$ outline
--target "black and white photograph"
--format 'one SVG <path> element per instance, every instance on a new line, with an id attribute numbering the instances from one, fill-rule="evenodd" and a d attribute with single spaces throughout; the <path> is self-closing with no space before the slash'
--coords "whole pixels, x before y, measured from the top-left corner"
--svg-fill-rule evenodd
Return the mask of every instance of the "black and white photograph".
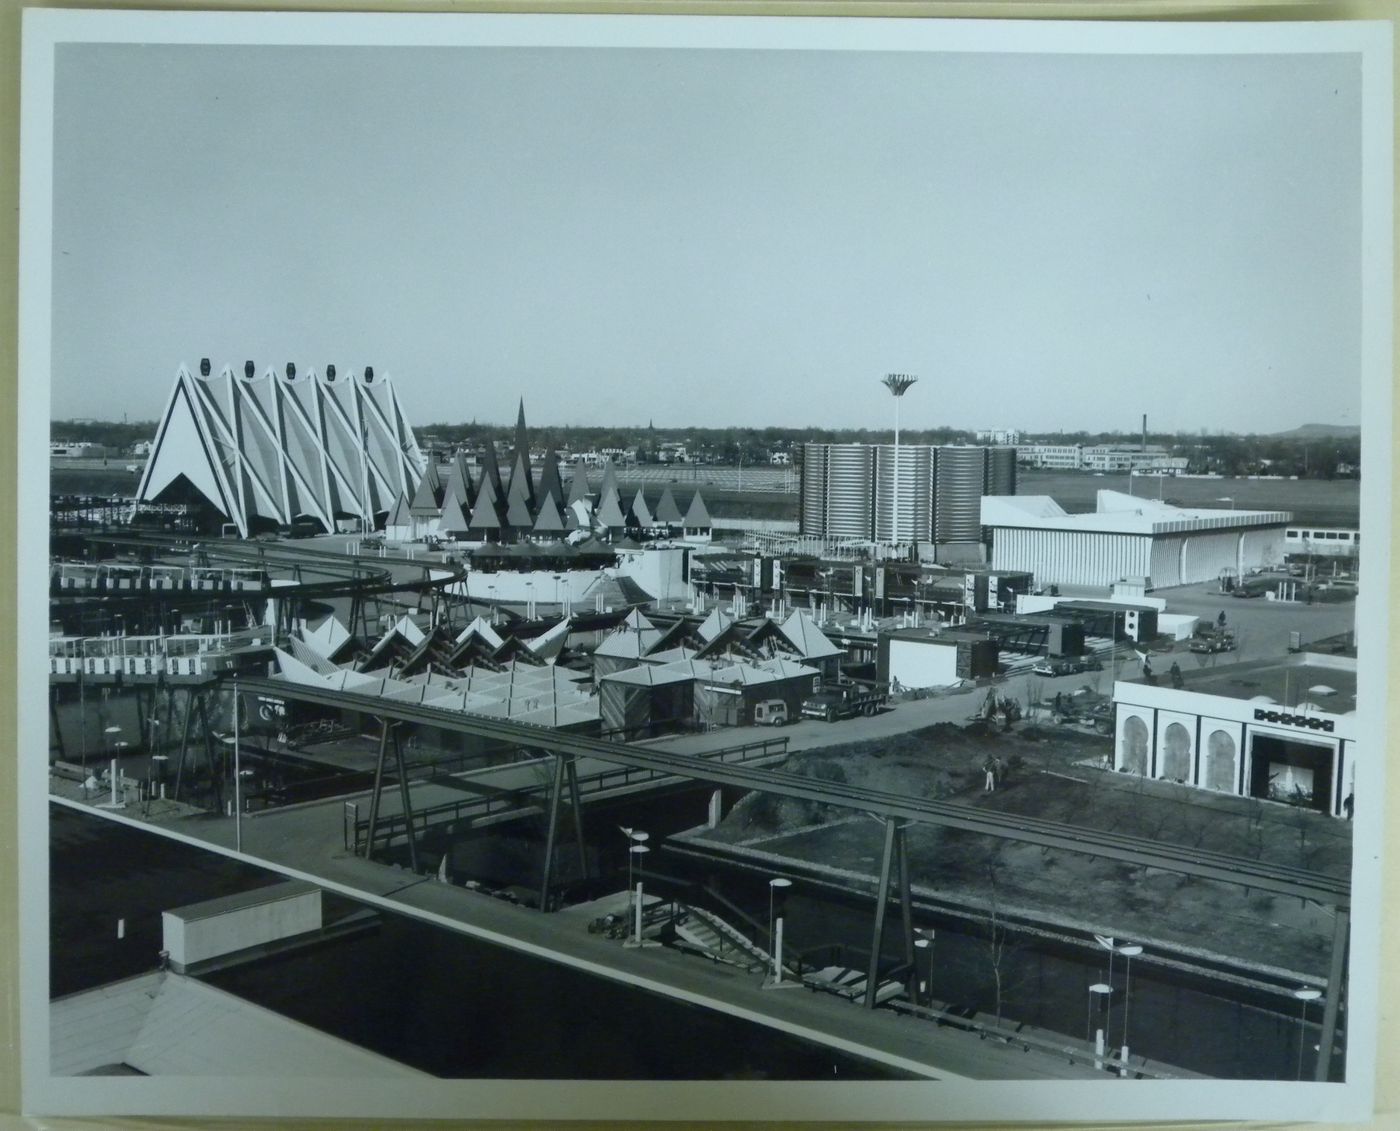
<path id="1" fill-rule="evenodd" d="M 21 201 L 19 749 L 24 1110 L 32 1114 L 706 1120 L 1357 1120 L 1371 1113 L 1376 1075 L 1391 503 L 1391 27 L 1380 23 L 1118 24 L 651 16 L 222 14 L 30 10 L 25 19 Z"/>

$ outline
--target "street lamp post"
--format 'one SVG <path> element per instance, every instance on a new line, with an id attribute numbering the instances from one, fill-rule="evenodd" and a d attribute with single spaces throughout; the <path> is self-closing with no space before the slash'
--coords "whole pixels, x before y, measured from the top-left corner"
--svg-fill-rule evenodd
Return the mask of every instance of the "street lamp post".
<path id="1" fill-rule="evenodd" d="M 1131 958 L 1142 954 L 1143 947 L 1135 944 L 1122 947 L 1119 951 L 1126 959 L 1125 986 L 1125 999 L 1121 1056 L 1125 1074 L 1129 1055 L 1129 1023 Z"/>
<path id="2" fill-rule="evenodd" d="M 641 947 L 645 945 L 642 935 L 643 930 L 644 904 L 644 873 L 643 858 L 650 850 L 645 843 L 633 843 L 629 849 L 629 855 L 636 857 L 636 875 L 635 898 L 633 913 L 633 935 L 623 945 L 633 947 Z"/>
<path id="3" fill-rule="evenodd" d="M 1297 1067 L 1295 1079 L 1301 1081 L 1304 1053 L 1307 1009 L 1309 1002 L 1316 1000 L 1322 996 L 1320 991 L 1314 988 L 1302 987 L 1293 991 L 1293 996 L 1300 1001 L 1300 1014 Z M 1321 1056 L 1321 1048 L 1318 1055 Z"/>
<path id="4" fill-rule="evenodd" d="M 115 808 L 119 807 L 118 794 L 118 782 L 120 771 L 119 766 L 123 748 L 128 744 L 117 737 L 123 732 L 120 725 L 113 724 L 103 728 L 104 740 L 104 745 L 110 743 L 110 796 L 109 807 Z"/>
<path id="5" fill-rule="evenodd" d="M 1095 1051 L 1095 1068 L 1101 1070 L 1106 1046 L 1106 1028 L 1095 1029 L 1093 1022 L 1095 1007 L 1104 1014 L 1105 1026 L 1109 1021 L 1108 1006 L 1112 992 L 1111 985 L 1100 982 L 1089 986 L 1089 1033 L 1093 1036 Z"/>
<path id="6" fill-rule="evenodd" d="M 119 797 L 119 784 L 124 776 L 121 767 L 121 761 L 130 744 L 124 740 L 117 740 L 114 744 L 115 755 L 111 763 L 111 809 L 126 807 L 124 793 Z"/>
<path id="7" fill-rule="evenodd" d="M 778 894 L 791 886 L 792 880 L 782 877 L 776 877 L 769 880 L 769 938 L 772 949 L 770 977 L 764 983 L 765 988 L 784 988 L 798 984 L 783 981 L 782 947 L 784 918 L 780 908 L 775 921 L 775 906 Z"/>
<path id="8" fill-rule="evenodd" d="M 1123 1033 L 1120 1058 L 1126 1074 L 1126 1066 L 1129 1054 L 1128 1035 L 1131 959 L 1144 953 L 1142 946 L 1137 944 L 1117 945 L 1113 936 L 1104 936 L 1096 934 L 1095 939 L 1098 944 L 1109 951 L 1110 957 L 1108 988 L 1110 1010 L 1106 1019 L 1106 1027 L 1109 1031 L 1106 1038 L 1111 1034 L 1111 995 L 1113 991 L 1113 959 L 1116 953 L 1124 955 L 1127 962 L 1127 972 L 1125 984 L 1125 1003 Z"/>
<path id="9" fill-rule="evenodd" d="M 620 830 L 627 839 L 628 843 L 627 868 L 627 892 L 626 913 L 630 931 L 632 915 L 633 879 L 632 873 L 633 861 L 632 848 L 638 844 L 643 844 L 650 838 L 647 832 L 627 827 L 619 826 Z"/>
<path id="10" fill-rule="evenodd" d="M 932 961 L 932 947 L 935 936 L 934 930 L 915 928 L 915 951 L 915 1005 L 928 1006 L 931 1000 Z"/>

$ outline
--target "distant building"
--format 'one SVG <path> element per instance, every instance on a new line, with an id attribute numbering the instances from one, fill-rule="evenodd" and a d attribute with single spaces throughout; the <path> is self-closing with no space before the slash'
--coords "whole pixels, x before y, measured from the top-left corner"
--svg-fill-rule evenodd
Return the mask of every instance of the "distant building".
<path id="1" fill-rule="evenodd" d="M 57 459 L 102 458 L 107 455 L 107 450 L 103 445 L 86 441 L 59 441 L 50 443 L 50 456 Z"/>
<path id="2" fill-rule="evenodd" d="M 769 464 L 772 466 L 790 466 L 792 462 L 792 457 L 790 452 L 786 450 L 775 450 L 769 452 Z"/>
<path id="3" fill-rule="evenodd" d="M 362 373 L 337 376 L 333 364 L 322 375 L 287 364 L 285 375 L 268 368 L 259 376 L 250 360 L 239 376 L 229 365 L 213 376 L 208 359 L 202 359 L 197 377 L 180 365 L 136 493 L 138 503 L 187 503 L 199 510 L 202 525 L 232 524 L 243 538 L 259 530 L 305 522 L 332 533 L 346 523 L 372 528 L 383 525 L 398 497 L 413 495 L 428 464 L 402 411 L 391 379 L 366 366 Z"/>
<path id="4" fill-rule="evenodd" d="M 1187 457 L 1172 457 L 1166 449 L 1150 445 L 1145 448 L 1137 446 L 1098 445 L 1084 448 L 1082 454 L 1082 469 L 1099 472 L 1120 472 L 1137 470 L 1174 473 L 1185 470 L 1188 462 Z"/>
<path id="5" fill-rule="evenodd" d="M 994 446 L 1016 446 L 1020 444 L 1021 432 L 1015 429 L 980 429 L 975 434 L 975 438 L 978 443 Z"/>
<path id="6" fill-rule="evenodd" d="M 990 530 L 992 568 L 1033 572 L 1039 585 L 1108 586 L 1123 578 L 1144 577 L 1148 587 L 1161 588 L 1214 580 L 1227 570 L 1241 576 L 1253 568 L 1282 562 L 1289 512 L 1208 509 L 1186 509 L 1120 492 L 1100 490 L 1095 513 L 1068 514 L 1048 496 L 987 497 L 981 501 L 981 522 Z"/>
<path id="7" fill-rule="evenodd" d="M 1083 446 L 1078 444 L 1031 444 L 1017 446 L 1017 461 L 1036 468 L 1059 470 L 1080 470 L 1083 465 Z"/>
<path id="8" fill-rule="evenodd" d="M 981 541 L 980 499 L 986 494 L 1014 494 L 1016 483 L 1015 450 L 1007 447 L 900 445 L 897 469 L 894 445 L 806 443 L 803 447 L 799 532 L 809 536 L 858 538 L 880 542 L 976 543 Z"/>

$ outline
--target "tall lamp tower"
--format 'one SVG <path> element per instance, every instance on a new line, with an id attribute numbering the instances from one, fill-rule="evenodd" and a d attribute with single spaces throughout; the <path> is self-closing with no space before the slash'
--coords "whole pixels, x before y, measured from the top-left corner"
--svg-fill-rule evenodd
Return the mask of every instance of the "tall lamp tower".
<path id="1" fill-rule="evenodd" d="M 892 488 L 892 540 L 898 542 L 899 533 L 900 447 L 899 449 L 900 415 L 899 409 L 903 396 L 918 379 L 915 375 L 890 373 L 883 378 L 882 382 L 895 399 L 894 462 L 894 476 Z"/>

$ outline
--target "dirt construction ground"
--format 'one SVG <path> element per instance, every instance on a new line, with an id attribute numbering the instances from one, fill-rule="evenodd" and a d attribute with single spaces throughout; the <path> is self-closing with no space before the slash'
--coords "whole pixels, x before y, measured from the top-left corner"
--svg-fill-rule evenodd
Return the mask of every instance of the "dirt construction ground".
<path id="1" fill-rule="evenodd" d="M 894 738 L 796 753 L 783 768 L 807 776 L 1150 838 L 1160 845 L 1203 849 L 1345 877 L 1351 862 L 1351 823 L 1315 812 L 1102 770 L 1112 740 L 1067 727 L 1024 725 L 1008 733 L 940 724 Z M 908 848 L 914 893 L 1041 920 L 1071 930 L 1150 939 L 1188 954 L 1204 955 L 1313 976 L 1325 976 L 1333 929 L 1331 909 L 1232 885 L 930 826 L 910 826 Z M 821 866 L 858 888 L 874 886 L 881 848 L 882 826 L 848 811 L 750 793 L 706 839 Z M 986 792 L 983 765 L 992 754 L 1001 758 L 1007 769 L 994 792 Z"/>

